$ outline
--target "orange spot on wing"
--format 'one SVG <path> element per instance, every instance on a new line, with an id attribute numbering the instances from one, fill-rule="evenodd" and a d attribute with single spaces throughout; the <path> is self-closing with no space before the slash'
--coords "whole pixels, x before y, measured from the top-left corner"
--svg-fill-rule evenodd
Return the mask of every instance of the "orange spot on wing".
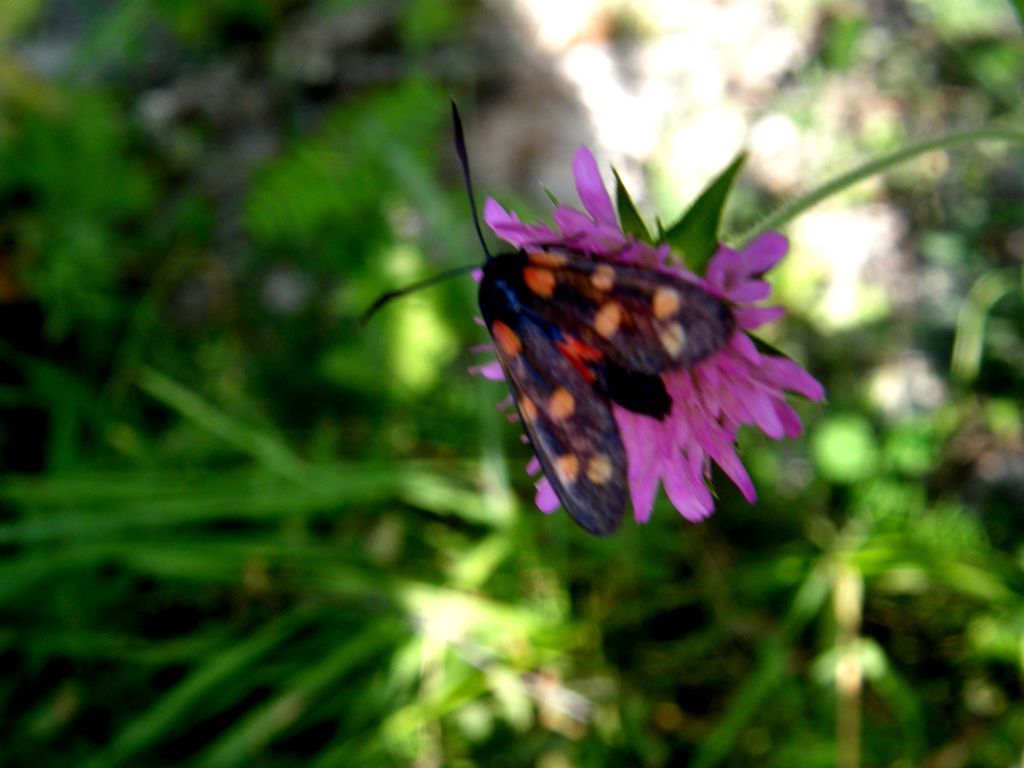
<path id="1" fill-rule="evenodd" d="M 571 454 L 567 454 L 555 458 L 555 468 L 559 478 L 563 484 L 571 484 L 576 481 L 579 473 L 579 461 L 577 457 Z"/>
<path id="2" fill-rule="evenodd" d="M 575 399 L 569 391 L 562 386 L 553 393 L 548 402 L 548 412 L 550 417 L 556 421 L 561 421 L 572 416 L 575 411 Z"/>
<path id="3" fill-rule="evenodd" d="M 607 292 L 611 290 L 615 282 L 615 272 L 614 268 L 606 264 L 600 264 L 591 275 L 591 282 L 594 287 L 601 291 Z"/>
<path id="4" fill-rule="evenodd" d="M 523 280 L 527 287 L 535 294 L 543 298 L 550 298 L 553 294 L 556 283 L 556 278 L 554 272 L 549 269 L 541 267 L 525 267 L 523 270 Z"/>
<path id="5" fill-rule="evenodd" d="M 617 332 L 622 321 L 623 313 L 622 308 L 616 301 L 608 301 L 600 307 L 595 316 L 593 324 L 595 330 L 602 336 L 609 339 Z"/>
<path id="6" fill-rule="evenodd" d="M 519 355 L 522 349 L 522 343 L 519 337 L 508 325 L 501 321 L 495 321 L 492 325 L 490 329 L 492 335 L 498 345 L 506 355 L 513 358 Z"/>
<path id="7" fill-rule="evenodd" d="M 586 474 L 589 480 L 596 485 L 602 485 L 608 482 L 611 478 L 613 474 L 613 467 L 609 458 L 606 454 L 598 453 L 589 458 L 587 462 Z"/>

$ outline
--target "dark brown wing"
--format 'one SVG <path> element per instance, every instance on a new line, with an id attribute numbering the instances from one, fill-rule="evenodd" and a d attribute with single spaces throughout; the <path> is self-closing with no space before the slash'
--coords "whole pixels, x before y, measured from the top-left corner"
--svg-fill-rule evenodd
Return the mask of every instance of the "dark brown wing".
<path id="1" fill-rule="evenodd" d="M 582 528 L 595 535 L 607 535 L 618 529 L 628 500 L 625 453 L 608 399 L 594 388 L 559 350 L 545 328 L 532 320 L 529 315 L 518 315 L 514 326 L 500 319 L 489 318 L 488 326 L 495 339 L 499 358 L 528 436 L 545 474 L 565 509 Z"/>
<path id="2" fill-rule="evenodd" d="M 724 346 L 733 330 L 734 324 L 728 308 L 719 300 L 700 288 L 674 275 L 649 268 L 596 258 L 567 250 L 515 254 L 519 261 L 507 263 L 508 280 L 517 280 L 522 304 L 555 327 L 566 329 L 588 345 L 601 351 L 607 361 L 630 371 L 649 374 L 689 367 Z"/>

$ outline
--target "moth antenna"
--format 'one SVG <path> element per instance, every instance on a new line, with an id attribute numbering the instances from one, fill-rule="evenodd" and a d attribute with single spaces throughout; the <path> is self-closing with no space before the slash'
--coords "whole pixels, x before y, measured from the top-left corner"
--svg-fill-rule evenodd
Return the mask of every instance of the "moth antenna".
<path id="1" fill-rule="evenodd" d="M 360 327 L 364 326 L 381 308 L 395 299 L 422 289 L 480 268 L 479 264 L 470 264 L 450 269 L 399 289 L 386 292 L 377 298 L 373 303 L 360 317 L 358 322 Z"/>
<path id="2" fill-rule="evenodd" d="M 456 104 L 451 100 L 455 147 L 460 163 L 475 229 L 487 261 L 493 258 L 486 244 L 477 211 L 472 185 L 470 170 L 462 123 Z M 393 300 L 408 294 L 466 273 L 479 268 L 476 263 L 450 269 L 402 288 L 384 293 L 376 299 L 373 303 L 360 317 L 358 323 L 363 326 L 382 308 Z"/>
<path id="3" fill-rule="evenodd" d="M 472 186 L 469 162 L 461 119 L 454 99 L 451 100 L 455 147 L 461 166 L 464 179 L 464 183 L 469 201 L 475 229 L 487 261 L 491 260 L 492 256 L 486 244 L 479 220 Z"/>

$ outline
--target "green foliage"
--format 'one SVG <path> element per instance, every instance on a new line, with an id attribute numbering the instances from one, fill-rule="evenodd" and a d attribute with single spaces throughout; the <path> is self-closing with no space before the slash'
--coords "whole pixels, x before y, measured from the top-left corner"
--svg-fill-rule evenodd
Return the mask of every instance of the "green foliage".
<path id="1" fill-rule="evenodd" d="M 0 43 L 5 43 L 12 39 L 33 21 L 39 11 L 43 0 L 10 0 L 4 7 L 4 11 L 0 13 Z"/>
<path id="2" fill-rule="evenodd" d="M 735 180 L 746 159 L 746 153 L 742 153 L 707 186 L 684 214 L 664 232 L 663 239 L 682 255 L 684 261 L 690 270 L 701 275 L 721 241 L 720 228 L 722 213 Z"/>
<path id="3" fill-rule="evenodd" d="M 920 259 L 914 281 L 949 287 L 942 303 L 837 331 L 816 323 L 810 300 L 793 302 L 768 340 L 798 357 L 829 389 L 825 406 L 798 404 L 808 436 L 782 444 L 741 433 L 741 452 L 758 488 L 753 507 L 716 471 L 717 515 L 701 525 L 685 524 L 662 499 L 647 527 L 630 524 L 608 541 L 586 538 L 561 513 L 547 518 L 534 510 L 525 449 L 494 404 L 508 394 L 503 385 L 469 377 L 473 284 L 456 280 L 388 307 L 363 330 L 354 321 L 379 292 L 479 257 L 448 137 L 448 78 L 463 78 L 472 4 L 200 0 L 81 4 L 67 18 L 80 37 L 59 75 L 45 80 L 24 65 L 57 5 L 21 0 L 1 4 L 0 88 L 0 764 L 41 766 L 544 765 L 834 766 L 848 744 L 840 732 L 857 713 L 862 765 L 1003 767 L 1020 760 L 1024 619 L 1021 496 L 1023 366 L 1020 155 L 971 142 L 1020 134 L 1010 129 L 964 134 L 938 175 L 913 164 L 879 191 L 906 216 L 906 253 Z M 839 2 L 825 11 L 820 54 L 795 74 L 803 99 L 818 100 L 830 75 L 862 77 L 876 54 L 913 75 L 908 104 L 960 104 L 1020 125 L 1021 46 L 1002 31 L 1009 5 L 946 3 L 908 5 L 920 49 L 879 35 L 878 19 Z M 286 67 L 279 55 L 287 35 L 307 20 L 347 41 L 337 56 L 368 79 L 344 78 L 327 94 Z M 712 250 L 737 161 L 669 232 L 695 269 Z M 195 95 L 225 70 L 245 73 L 214 116 Z M 845 176 L 849 183 L 940 148 L 926 141 Z M 625 229 L 649 238 L 641 216 L 617 176 L 616 204 Z M 492 99 L 506 76 L 496 69 L 478 80 Z M 247 113 L 254 92 L 269 96 L 270 114 Z M 775 222 L 806 209 L 782 208 Z"/>
<path id="4" fill-rule="evenodd" d="M 616 186 L 616 207 L 621 228 L 627 234 L 641 241 L 653 244 L 653 240 L 628 191 L 617 172 L 613 169 Z M 553 201 L 556 206 L 558 201 Z"/>
<path id="5" fill-rule="evenodd" d="M 305 137 L 279 160 L 268 166 L 254 183 L 246 207 L 246 226 L 256 245 L 277 251 L 284 247 L 298 253 L 319 244 L 336 244 L 357 226 L 361 229 L 383 228 L 381 201 L 395 193 L 406 167 L 433 168 L 436 164 L 432 147 L 421 142 L 423 135 L 436 135 L 446 115 L 443 91 L 434 85 L 415 80 L 364 99 L 361 103 L 340 107 L 326 118 L 317 137 Z M 314 256 L 322 266 L 337 268 L 329 259 L 350 260 L 353 255 L 330 249 L 333 253 L 319 253 Z M 381 136 L 387 136 L 394 144 L 382 143 Z"/>
<path id="6" fill-rule="evenodd" d="M 0 199 L 7 200 L 3 218 L 8 237 L 16 244 L 11 257 L 30 295 L 45 308 L 51 336 L 62 337 L 77 323 L 93 324 L 100 330 L 109 329 L 118 289 L 117 281 L 130 257 L 131 231 L 152 206 L 153 181 L 147 169 L 130 155 L 123 118 L 111 100 L 97 93 L 83 91 L 67 94 L 57 106 L 26 114 L 18 129 L 0 145 Z"/>
<path id="7" fill-rule="evenodd" d="M 152 0 L 152 6 L 158 17 L 166 21 L 177 37 L 187 45 L 209 47 L 219 44 L 223 39 L 261 37 L 268 34 L 274 22 L 279 22 L 286 4 L 272 0 L 209 0 L 205 2 L 176 2 L 172 0 Z"/>
<path id="8" fill-rule="evenodd" d="M 836 483 L 853 483 L 865 481 L 877 471 L 877 447 L 869 425 L 862 417 L 834 415 L 824 420 L 816 431 L 813 446 L 813 453 L 818 471 L 827 479 Z"/>

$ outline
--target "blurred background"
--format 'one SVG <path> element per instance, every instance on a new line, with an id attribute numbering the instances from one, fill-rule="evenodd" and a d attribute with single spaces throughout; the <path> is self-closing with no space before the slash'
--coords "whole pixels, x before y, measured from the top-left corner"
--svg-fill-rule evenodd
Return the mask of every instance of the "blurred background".
<path id="1" fill-rule="evenodd" d="M 534 508 L 519 431 L 494 408 L 505 388 L 466 373 L 485 334 L 475 323 L 475 285 L 467 277 L 401 300 L 360 330 L 354 321 L 379 292 L 479 258 L 452 147 L 448 97 L 460 102 L 479 191 L 532 218 L 550 211 L 541 182 L 565 202 L 575 202 L 569 164 L 578 145 L 588 143 L 606 173 L 614 162 L 649 220 L 670 221 L 743 146 L 751 153 L 725 221 L 738 234 L 783 202 L 864 160 L 922 138 L 989 123 L 1024 125 L 1024 54 L 1020 6 L 1004 0 L 644 0 L 459 0 L 2 0 L 0 29 L 0 765 L 121 766 L 787 766 L 1024 766 L 1024 301 L 1024 157 L 1019 146 L 987 141 L 929 153 L 828 200 L 786 227 L 793 251 L 770 278 L 789 315 L 765 334 L 826 385 L 827 404 L 798 403 L 807 436 L 780 445 L 750 431 L 739 439 L 760 496 L 752 507 L 716 472 L 717 514 L 696 526 L 660 500 L 651 522 L 602 541 Z"/>

